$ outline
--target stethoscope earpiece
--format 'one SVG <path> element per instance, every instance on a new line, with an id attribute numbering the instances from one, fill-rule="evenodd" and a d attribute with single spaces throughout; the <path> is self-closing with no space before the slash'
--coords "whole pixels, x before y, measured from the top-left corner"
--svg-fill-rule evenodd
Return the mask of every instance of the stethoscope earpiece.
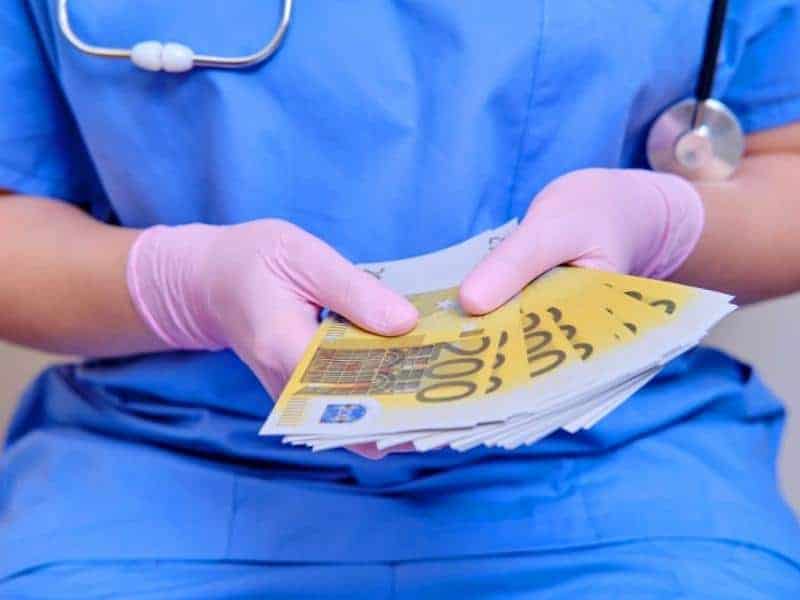
<path id="1" fill-rule="evenodd" d="M 145 41 L 134 45 L 131 49 L 131 62 L 142 69 L 150 71 L 164 71 L 174 73 L 179 73 L 191 70 L 194 65 L 194 53 L 191 48 L 184 45 L 172 42 L 164 44 L 157 41 Z"/>

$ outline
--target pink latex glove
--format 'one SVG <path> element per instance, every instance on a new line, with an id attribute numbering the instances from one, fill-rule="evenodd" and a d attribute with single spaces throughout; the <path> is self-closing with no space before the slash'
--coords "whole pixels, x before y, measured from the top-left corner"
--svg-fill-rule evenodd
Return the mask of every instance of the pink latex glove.
<path id="1" fill-rule="evenodd" d="M 158 226 L 147 229 L 138 236 L 130 251 L 127 272 L 128 288 L 134 305 L 146 323 L 169 349 L 216 350 L 230 348 L 250 367 L 273 398 L 277 398 L 316 330 L 321 307 L 328 307 L 367 330 L 384 335 L 398 335 L 413 329 L 418 317 L 416 309 L 405 299 L 350 263 L 324 242 L 286 221 L 266 219 L 233 226 L 213 226 L 196 224 L 174 227 Z M 370 458 L 380 458 L 388 452 L 377 450 L 374 444 L 361 444 L 350 449 Z M 403 451 L 409 447 L 396 447 L 392 451 Z"/>
<path id="2" fill-rule="evenodd" d="M 572 172 L 553 181 L 539 193 L 519 227 L 510 235 L 465 278 L 460 290 L 460 299 L 465 310 L 478 315 L 489 312 L 505 302 L 532 280 L 553 267 L 567 263 L 580 266 L 665 279 L 687 259 L 700 237 L 704 222 L 704 207 L 699 195 L 691 184 L 677 176 L 634 169 L 586 169 Z"/>

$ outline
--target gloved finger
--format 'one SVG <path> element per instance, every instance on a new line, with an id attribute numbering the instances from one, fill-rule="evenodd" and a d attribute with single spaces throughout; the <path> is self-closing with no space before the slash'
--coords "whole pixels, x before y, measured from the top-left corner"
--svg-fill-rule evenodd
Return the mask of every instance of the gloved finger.
<path id="1" fill-rule="evenodd" d="M 374 277 L 359 269 L 322 241 L 302 231 L 298 236 L 284 242 L 293 282 L 308 295 L 308 299 L 333 310 L 364 329 L 383 335 L 399 335 L 407 332 L 415 326 L 418 316 L 416 309 L 407 299 L 387 287 Z"/>
<path id="2" fill-rule="evenodd" d="M 379 460 L 392 453 L 400 453 L 415 452 L 414 443 L 408 442 L 387 448 L 382 450 L 378 449 L 376 443 L 370 442 L 368 443 L 356 444 L 345 447 L 346 449 L 368 459 L 375 460 Z"/>
<path id="3" fill-rule="evenodd" d="M 493 310 L 511 298 L 531 281 L 551 268 L 574 260 L 587 252 L 587 241 L 581 231 L 576 230 L 580 221 L 570 214 L 557 217 L 546 216 L 541 218 L 532 210 L 516 230 L 512 233 L 466 276 L 460 288 L 460 299 L 463 309 L 472 314 L 483 314 Z"/>

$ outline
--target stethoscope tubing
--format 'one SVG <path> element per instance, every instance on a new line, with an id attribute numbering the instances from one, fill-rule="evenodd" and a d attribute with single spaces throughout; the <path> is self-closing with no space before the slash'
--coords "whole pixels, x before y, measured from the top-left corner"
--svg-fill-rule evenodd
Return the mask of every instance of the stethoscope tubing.
<path id="1" fill-rule="evenodd" d="M 727 10 L 727 0 L 713 0 L 713 2 L 706 29 L 705 41 L 701 67 L 695 89 L 695 97 L 697 109 L 693 118 L 693 127 L 700 127 L 703 121 L 702 109 L 705 105 L 705 101 L 711 98 L 715 77 L 717 64 Z"/>

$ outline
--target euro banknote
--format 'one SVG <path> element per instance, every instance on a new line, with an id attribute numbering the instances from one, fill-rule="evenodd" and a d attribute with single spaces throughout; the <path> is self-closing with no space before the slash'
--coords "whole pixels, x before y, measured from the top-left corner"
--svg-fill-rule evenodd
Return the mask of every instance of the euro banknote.
<path id="1" fill-rule="evenodd" d="M 651 380 L 668 361 L 697 343 L 714 324 L 735 308 L 726 294 L 660 281 L 576 267 L 558 267 L 536 279 L 499 309 L 480 317 L 465 314 L 458 301 L 458 285 L 473 267 L 516 226 L 513 221 L 444 250 L 409 259 L 361 265 L 366 270 L 412 301 L 421 315 L 416 329 L 401 337 L 381 337 L 362 330 L 337 315 L 327 316 L 262 428 L 262 435 L 282 435 L 285 442 L 321 451 L 369 441 L 384 449 L 410 442 L 420 452 L 447 446 L 464 451 L 482 444 L 510 449 L 537 441 L 559 429 L 572 433 L 593 426 Z"/>

